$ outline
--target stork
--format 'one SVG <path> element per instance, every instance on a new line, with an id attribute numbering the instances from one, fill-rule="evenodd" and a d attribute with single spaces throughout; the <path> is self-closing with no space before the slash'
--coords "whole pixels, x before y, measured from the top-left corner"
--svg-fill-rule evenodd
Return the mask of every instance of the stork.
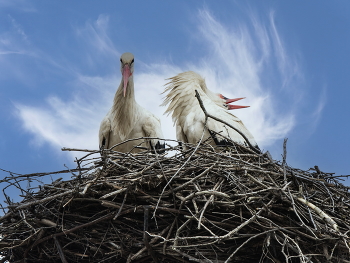
<path id="1" fill-rule="evenodd" d="M 157 139 L 149 139 L 129 140 L 132 139 L 146 137 L 163 138 L 161 127 L 160 120 L 151 113 L 139 105 L 135 100 L 133 75 L 134 69 L 134 56 L 130 53 L 123 53 L 120 59 L 122 77 L 119 87 L 116 92 L 112 107 L 102 121 L 100 125 L 99 136 L 99 146 L 105 148 L 109 148 L 124 141 L 126 142 L 115 147 L 113 147 L 113 150 L 123 152 L 139 152 L 146 148 L 152 150 L 152 151 L 163 152 L 166 145 Z"/>
<path id="2" fill-rule="evenodd" d="M 188 71 L 179 74 L 169 79 L 170 81 L 166 86 L 164 93 L 167 93 L 162 106 L 169 105 L 165 113 L 172 114 L 173 121 L 176 127 L 176 132 L 177 140 L 182 142 L 196 144 L 201 139 L 204 131 L 203 141 L 209 138 L 212 145 L 230 145 L 229 139 L 235 142 L 243 145 L 252 146 L 256 152 L 261 152 L 252 135 L 244 125 L 240 119 L 227 111 L 230 110 L 248 107 L 228 104 L 244 98 L 229 99 L 220 94 L 216 94 L 208 89 L 204 79 L 198 74 L 192 71 Z M 198 101 L 195 97 L 195 90 L 197 90 L 208 114 L 224 121 L 240 131 L 246 138 L 235 130 L 222 123 L 211 118 L 208 118 L 205 130 L 205 115 Z"/>

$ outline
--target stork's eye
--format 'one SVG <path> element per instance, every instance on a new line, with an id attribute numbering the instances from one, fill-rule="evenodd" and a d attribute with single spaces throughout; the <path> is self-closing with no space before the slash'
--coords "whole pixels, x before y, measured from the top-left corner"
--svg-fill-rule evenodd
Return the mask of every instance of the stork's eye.
<path id="1" fill-rule="evenodd" d="M 133 58 L 130 64 L 134 63 L 134 59 Z"/>
<path id="2" fill-rule="evenodd" d="M 120 61 L 122 64 L 122 59 L 120 57 Z"/>

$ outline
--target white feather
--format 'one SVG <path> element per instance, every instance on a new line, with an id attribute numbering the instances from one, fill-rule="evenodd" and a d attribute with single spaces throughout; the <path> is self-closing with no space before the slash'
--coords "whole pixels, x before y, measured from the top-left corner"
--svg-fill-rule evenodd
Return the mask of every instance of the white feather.
<path id="1" fill-rule="evenodd" d="M 128 80 L 125 97 L 124 96 L 124 77 L 122 77 L 121 82 L 114 98 L 113 106 L 101 122 L 99 133 L 99 145 L 105 148 L 110 148 L 115 145 L 127 140 L 143 137 L 148 137 L 163 138 L 163 134 L 161 128 L 160 120 L 150 112 L 139 105 L 135 100 L 134 92 L 133 69 L 134 56 L 130 53 L 124 53 L 121 58 L 121 71 L 125 63 L 130 66 L 131 75 Z M 138 152 L 144 150 L 141 148 L 134 148 L 137 146 L 152 149 L 150 142 L 154 148 L 158 142 L 164 147 L 165 144 L 156 139 L 146 140 L 140 139 L 127 142 L 113 148 L 113 150 L 123 152 Z"/>
<path id="2" fill-rule="evenodd" d="M 225 137 L 230 139 L 240 144 L 247 145 L 246 141 L 238 132 L 224 124 L 213 119 L 209 118 L 207 122 L 207 128 L 205 128 L 205 116 L 195 95 L 195 90 L 197 90 L 203 102 L 205 108 L 208 113 L 228 123 L 245 135 L 252 146 L 258 147 L 252 135 L 247 129 L 239 118 L 228 112 L 224 99 L 222 99 L 216 94 L 212 92 L 206 87 L 205 80 L 198 74 L 189 70 L 188 72 L 181 73 L 174 77 L 170 78 L 171 82 L 167 83 L 164 93 L 167 93 L 162 106 L 168 105 L 166 113 L 172 113 L 173 120 L 176 126 L 177 140 L 189 143 L 196 144 L 201 138 L 204 131 L 203 141 L 211 137 L 209 130 L 220 135 L 215 136 L 219 142 L 225 140 Z M 215 145 L 212 139 L 210 144 Z"/>

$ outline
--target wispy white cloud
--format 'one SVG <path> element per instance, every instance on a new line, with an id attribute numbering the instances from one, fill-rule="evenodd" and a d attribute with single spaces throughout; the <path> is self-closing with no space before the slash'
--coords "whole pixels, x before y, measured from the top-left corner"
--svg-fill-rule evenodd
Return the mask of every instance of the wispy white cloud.
<path id="1" fill-rule="evenodd" d="M 16 21 L 11 15 L 8 15 L 9 18 L 13 27 L 15 28 L 15 30 L 28 45 L 29 43 L 29 42 L 28 38 L 23 29 L 21 25 L 18 23 Z"/>
<path id="2" fill-rule="evenodd" d="M 104 14 L 100 14 L 97 20 L 93 21 L 87 21 L 84 27 L 74 27 L 75 32 L 78 38 L 83 41 L 84 44 L 86 44 L 89 51 L 93 50 L 93 52 L 87 52 L 86 59 L 88 63 L 93 64 L 101 57 L 101 54 L 104 55 L 103 58 L 107 57 L 111 57 L 111 56 L 116 58 L 122 55 L 118 52 L 109 36 L 108 32 L 109 24 L 109 16 Z"/>
<path id="3" fill-rule="evenodd" d="M 33 50 L 30 46 L 28 38 L 21 26 L 11 16 L 7 16 L 9 24 L 9 26 L 7 29 L 0 32 L 0 71 L 2 72 L 0 75 L 0 79 L 4 79 L 13 77 L 18 81 L 28 82 L 28 78 L 25 77 L 28 71 L 25 67 L 23 61 L 24 56 L 27 58 L 35 56 L 35 52 Z M 6 88 L 6 86 L 1 86 L 0 90 Z"/>
<path id="4" fill-rule="evenodd" d="M 10 28 L 1 32 L 0 35 L 0 61 L 2 61 L 2 66 L 4 66 L 6 59 L 8 59 L 6 55 L 32 55 L 33 53 L 29 47 L 30 43 L 29 39 L 22 27 L 11 15 L 7 15 L 8 20 L 10 24 Z"/>
<path id="5" fill-rule="evenodd" d="M 81 101 L 75 99 L 71 102 L 67 103 L 56 97 L 52 97 L 47 100 L 47 109 L 19 104 L 15 104 L 15 105 L 19 112 L 18 113 L 23 122 L 23 127 L 34 135 L 34 140 L 31 142 L 37 145 L 41 145 L 45 142 L 49 142 L 56 150 L 60 150 L 61 147 L 65 146 L 83 148 L 96 148 L 96 144 L 93 139 L 98 131 L 98 124 L 97 119 L 93 110 L 82 106 Z"/>
<path id="6" fill-rule="evenodd" d="M 321 92 L 319 95 L 319 97 L 318 102 L 314 110 L 311 114 L 309 120 L 310 120 L 308 124 L 309 124 L 310 129 L 309 133 L 312 134 L 315 130 L 320 121 L 325 106 L 327 101 L 327 89 L 325 85 L 321 90 Z"/>
<path id="7" fill-rule="evenodd" d="M 288 90 L 298 78 L 298 62 L 294 57 L 290 57 L 275 25 L 272 14 L 267 21 L 260 21 L 253 14 L 251 22 L 254 27 L 249 27 L 243 23 L 231 25 L 224 25 L 206 10 L 200 10 L 198 16 L 198 36 L 200 44 L 205 46 L 208 52 L 195 62 L 188 61 L 186 65 L 178 66 L 170 63 L 157 61 L 146 66 L 142 61 L 135 60 L 140 65 L 135 72 L 135 80 L 136 98 L 140 105 L 146 108 L 161 118 L 165 138 L 174 139 L 175 133 L 171 118 L 163 115 L 165 108 L 159 106 L 162 101 L 161 93 L 164 89 L 165 79 L 187 70 L 197 71 L 205 77 L 209 88 L 230 97 L 248 97 L 244 103 L 251 106 L 249 109 L 234 112 L 246 125 L 251 131 L 261 147 L 266 148 L 277 140 L 286 136 L 293 128 L 297 120 L 297 112 L 287 106 L 291 101 L 285 103 L 283 110 L 274 103 L 274 88 L 265 83 L 266 75 L 275 76 L 277 82 L 284 86 Z M 24 129 L 32 133 L 35 137 L 35 143 L 49 142 L 56 150 L 62 147 L 97 148 L 99 123 L 110 107 L 120 80 L 120 71 L 112 75 L 104 76 L 93 76 L 76 74 L 75 89 L 70 99 L 62 99 L 56 96 L 48 98 L 45 106 L 29 106 L 22 103 L 17 103 L 18 117 L 22 120 Z M 121 54 L 114 45 L 108 34 L 108 16 L 102 15 L 95 21 L 86 23 L 84 27 L 76 29 L 77 35 L 90 44 L 90 53 L 97 51 L 115 57 Z M 274 63 L 280 65 L 277 70 L 268 65 Z M 91 62 L 98 58 L 91 56 Z"/>
<path id="8" fill-rule="evenodd" d="M 205 56 L 200 64 L 193 66 L 207 78 L 208 86 L 213 88 L 229 97 L 247 97 L 246 103 L 251 106 L 249 109 L 232 112 L 240 117 L 256 138 L 262 147 L 266 147 L 272 144 L 277 140 L 286 136 L 294 126 L 297 112 L 294 112 L 292 107 L 288 110 L 281 111 L 279 107 L 274 101 L 274 93 L 278 88 L 272 87 L 265 81 L 266 75 L 271 76 L 278 87 L 285 85 L 295 93 L 299 92 L 293 85 L 300 80 L 296 73 L 298 64 L 294 57 L 290 57 L 287 53 L 275 25 L 272 13 L 269 18 L 268 23 L 258 20 L 257 16 L 251 15 L 252 29 L 245 24 L 239 23 L 229 26 L 222 25 L 208 10 L 201 10 L 199 16 L 201 22 L 199 27 L 210 52 L 208 52 L 209 56 Z M 278 69 L 269 67 L 270 63 L 279 65 Z M 285 109 L 289 103 L 293 104 L 291 100 L 284 104 Z"/>
<path id="9" fill-rule="evenodd" d="M 67 101 L 55 96 L 47 98 L 46 103 L 42 107 L 34 106 L 30 106 L 18 103 L 14 103 L 19 117 L 23 122 L 23 128 L 34 135 L 33 143 L 37 145 L 47 142 L 58 151 L 63 147 L 70 147 L 96 149 L 98 148 L 98 143 L 97 136 L 100 122 L 104 113 L 108 112 L 108 107 L 106 103 L 113 95 L 110 91 L 114 88 L 115 90 L 116 80 L 114 76 L 104 78 L 83 76 L 81 75 L 77 77 L 76 85 L 81 89 Z M 102 86 L 104 90 L 99 89 Z"/>
<path id="10" fill-rule="evenodd" d="M 0 36 L 0 52 L 2 55 L 17 54 L 22 54 L 26 55 L 30 53 L 27 48 L 23 41 L 18 39 L 18 35 L 17 33 L 9 32 L 3 32 Z M 1 58 L 4 59 L 4 57 Z"/>
<path id="11" fill-rule="evenodd" d="M 281 87 L 288 89 L 291 85 L 295 84 L 298 79 L 302 79 L 303 77 L 299 67 L 298 60 L 294 57 L 293 53 L 287 52 L 285 45 L 282 40 L 276 27 L 274 19 L 274 13 L 275 12 L 271 11 L 269 16 L 270 24 L 270 33 L 273 45 L 272 47 L 274 51 L 275 55 L 275 61 L 279 68 L 281 74 L 282 80 Z"/>

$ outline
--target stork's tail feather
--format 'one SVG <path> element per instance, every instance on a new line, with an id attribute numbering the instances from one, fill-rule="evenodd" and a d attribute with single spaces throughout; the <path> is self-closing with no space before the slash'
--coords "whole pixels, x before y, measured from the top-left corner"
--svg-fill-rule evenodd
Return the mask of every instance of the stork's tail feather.
<path id="1" fill-rule="evenodd" d="M 258 145 L 255 145 L 254 148 L 255 148 L 255 152 L 256 152 L 260 154 L 262 154 L 262 152 Z"/>
<path id="2" fill-rule="evenodd" d="M 105 149 L 106 142 L 106 138 L 104 136 L 101 143 L 99 146 L 99 147 L 101 151 Z"/>
<path id="3" fill-rule="evenodd" d="M 214 141 L 215 145 L 220 146 L 232 146 L 234 145 L 231 141 L 221 138 L 223 139 L 219 140 L 217 135 L 216 134 L 216 133 L 210 130 L 208 130 L 211 136 L 211 137 Z"/>
<path id="4" fill-rule="evenodd" d="M 234 146 L 234 145 L 233 141 L 223 138 L 225 137 L 217 136 L 219 135 L 215 132 L 208 129 L 209 132 L 216 146 L 223 147 L 230 146 Z M 252 149 L 252 150 L 258 154 L 260 154 L 262 153 L 258 145 L 250 145 L 246 144 L 246 146 L 250 146 L 248 147 Z"/>
<path id="5" fill-rule="evenodd" d="M 161 143 L 159 140 L 156 144 L 157 145 L 152 145 L 152 142 L 150 142 L 151 150 L 151 152 L 155 154 L 156 151 L 159 154 L 161 154 L 165 152 L 165 143 Z"/>

